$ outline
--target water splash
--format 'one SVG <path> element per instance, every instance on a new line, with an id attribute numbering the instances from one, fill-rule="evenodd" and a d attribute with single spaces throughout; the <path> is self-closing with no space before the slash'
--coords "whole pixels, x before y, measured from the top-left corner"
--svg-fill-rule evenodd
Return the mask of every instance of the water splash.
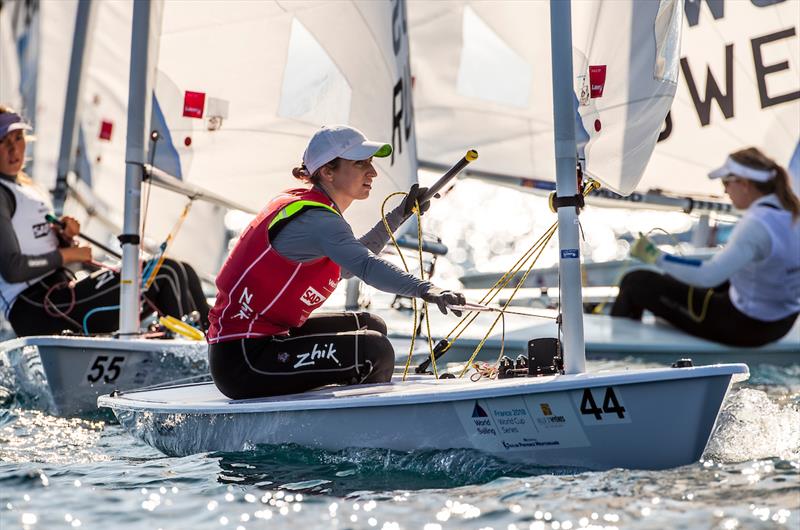
<path id="1" fill-rule="evenodd" d="M 510 463 L 472 450 L 418 451 L 405 452 L 382 449 L 347 449 L 339 451 L 328 451 L 308 448 L 292 444 L 259 446 L 249 451 L 233 453 L 215 453 L 222 471 L 219 481 L 229 483 L 259 485 L 317 493 L 347 495 L 361 491 L 416 490 L 431 488 L 451 488 L 491 482 L 501 477 L 519 477 L 546 474 L 573 473 L 581 470 L 562 468 L 546 468 L 530 465 Z M 309 476 L 316 479 L 301 487 Z"/>
<path id="2" fill-rule="evenodd" d="M 794 403 L 782 405 L 771 400 L 764 391 L 744 387 L 729 396 L 719 417 L 715 431 L 706 449 L 704 457 L 729 462 L 735 462 L 776 457 L 786 460 L 797 459 L 800 455 L 800 411 Z"/>

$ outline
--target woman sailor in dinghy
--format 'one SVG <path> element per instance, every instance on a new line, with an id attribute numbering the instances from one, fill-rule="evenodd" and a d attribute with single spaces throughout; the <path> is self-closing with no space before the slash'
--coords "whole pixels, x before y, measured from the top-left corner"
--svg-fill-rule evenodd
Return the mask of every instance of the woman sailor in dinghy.
<path id="1" fill-rule="evenodd" d="M 217 388 L 229 398 L 244 399 L 300 392 L 324 385 L 389 382 L 394 368 L 394 351 L 386 335 L 386 324 L 377 316 L 364 312 L 310 314 L 331 295 L 341 278 L 358 276 L 370 285 L 387 292 L 418 297 L 437 304 L 444 314 L 448 305 L 465 303 L 463 294 L 444 291 L 397 268 L 376 256 L 390 239 L 382 221 L 358 240 L 342 215 L 353 201 L 367 199 L 377 174 L 371 158 L 391 155 L 391 145 L 368 141 L 360 131 L 346 126 L 324 127 L 312 136 L 303 157 L 303 165 L 292 172 L 295 177 L 312 186 L 288 190 L 273 198 L 242 234 L 217 277 L 218 296 L 210 314 L 211 327 L 208 334 L 210 371 Z M 410 215 L 417 199 L 426 190 L 413 186 L 402 204 L 386 216 L 393 231 Z M 424 202 L 419 209 L 424 212 L 429 205 Z"/>
<path id="2" fill-rule="evenodd" d="M 119 273 L 103 268 L 76 282 L 64 265 L 88 262 L 92 259 L 91 247 L 77 245 L 74 239 L 80 232 L 79 222 L 71 217 L 62 217 L 63 227 L 48 223 L 44 216 L 53 212 L 47 194 L 36 187 L 23 172 L 26 144 L 25 131 L 32 129 L 20 116 L 7 107 L 0 105 L 0 308 L 18 336 L 57 334 L 65 330 L 81 333 L 109 333 L 119 328 Z M 204 326 L 207 321 L 208 307 L 197 275 L 188 264 L 166 260 L 144 297 L 146 302 L 143 314 L 151 314 L 155 308 L 168 315 L 178 317 L 196 310 Z"/>
<path id="3" fill-rule="evenodd" d="M 791 329 L 800 311 L 800 201 L 791 189 L 787 171 L 754 147 L 731 153 L 723 166 L 709 173 L 710 179 L 720 178 L 734 206 L 746 211 L 734 230 L 726 247 L 706 262 L 681 258 L 661 252 L 644 236 L 633 244 L 631 255 L 661 268 L 666 274 L 643 270 L 630 272 L 623 279 L 618 297 L 612 309 L 611 315 L 640 319 L 644 308 L 690 334 L 722 343 L 740 346 L 759 346 L 780 339 Z"/>

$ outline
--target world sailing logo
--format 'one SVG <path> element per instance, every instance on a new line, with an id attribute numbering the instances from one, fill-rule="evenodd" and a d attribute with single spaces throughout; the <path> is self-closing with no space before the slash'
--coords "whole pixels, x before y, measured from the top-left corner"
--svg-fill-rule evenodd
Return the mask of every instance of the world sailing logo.
<path id="1" fill-rule="evenodd" d="M 473 411 L 472 416 L 473 418 L 480 417 L 488 417 L 488 415 L 485 410 L 481 407 L 477 401 L 476 402 Z"/>
<path id="2" fill-rule="evenodd" d="M 493 426 L 491 420 L 483 407 L 476 401 L 473 409 L 472 416 L 473 421 L 477 429 L 477 434 L 497 436 L 497 432 Z"/>

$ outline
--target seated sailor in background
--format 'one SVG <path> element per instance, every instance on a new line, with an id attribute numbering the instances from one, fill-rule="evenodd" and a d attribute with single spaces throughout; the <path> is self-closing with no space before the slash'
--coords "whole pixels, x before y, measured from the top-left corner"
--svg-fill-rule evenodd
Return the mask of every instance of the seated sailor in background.
<path id="1" fill-rule="evenodd" d="M 73 217 L 61 217 L 63 227 L 48 223 L 44 217 L 52 212 L 48 194 L 37 187 L 23 171 L 26 146 L 25 132 L 31 129 L 13 110 L 0 105 L 0 308 L 18 336 L 57 334 L 65 330 L 81 333 L 109 333 L 118 329 L 119 315 L 120 277 L 117 272 L 103 268 L 78 281 L 64 265 L 92 262 L 91 247 L 78 245 L 74 238 L 80 233 L 80 224 Z M 208 307 L 196 272 L 187 264 L 166 260 L 144 298 L 143 316 L 156 312 L 178 317 L 197 310 L 202 324 L 207 322 Z"/>
<path id="2" fill-rule="evenodd" d="M 346 126 L 324 127 L 312 136 L 304 153 L 302 166 L 293 170 L 293 175 L 308 186 L 287 190 L 271 200 L 243 232 L 217 277 L 218 296 L 210 314 L 211 327 L 208 334 L 210 372 L 219 390 L 233 400 L 301 392 L 327 384 L 377 383 L 390 381 L 394 366 L 394 351 L 386 335 L 387 327 L 380 317 L 364 312 L 350 312 L 311 314 L 331 295 L 341 278 L 357 276 L 373 287 L 387 292 L 422 298 L 437 305 L 445 314 L 447 306 L 466 302 L 461 294 L 440 289 L 405 272 L 376 256 L 390 239 L 382 220 L 358 240 L 342 214 L 354 201 L 368 199 L 377 172 L 371 158 L 391 155 L 391 145 L 368 141 L 360 131 Z M 425 190 L 414 185 L 401 205 L 387 215 L 387 222 L 393 232 L 408 218 Z M 428 202 L 419 205 L 424 213 Z"/>
<path id="3" fill-rule="evenodd" d="M 644 270 L 632 271 L 623 278 L 618 297 L 611 311 L 611 315 L 640 319 L 645 308 L 690 334 L 725 344 L 741 346 L 759 346 L 779 339 L 789 333 L 800 311 L 800 201 L 791 188 L 786 170 L 757 149 L 752 147 L 732 153 L 721 167 L 708 174 L 711 179 L 720 179 L 735 208 L 746 211 L 735 227 L 726 246 L 707 261 L 682 258 L 661 252 L 645 236 L 638 239 L 631 248 L 631 255 L 645 262 L 656 265 L 667 274 Z"/>

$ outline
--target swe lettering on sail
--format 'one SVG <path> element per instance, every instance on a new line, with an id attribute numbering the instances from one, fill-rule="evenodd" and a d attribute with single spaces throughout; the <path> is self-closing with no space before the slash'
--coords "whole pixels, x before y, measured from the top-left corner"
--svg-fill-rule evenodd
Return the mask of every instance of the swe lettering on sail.
<path id="1" fill-rule="evenodd" d="M 792 27 L 783 27 L 749 38 L 749 43 L 727 43 L 718 52 L 724 59 L 724 66 L 712 74 L 710 64 L 705 64 L 696 56 L 702 53 L 688 54 L 680 60 L 682 74 L 700 124 L 704 127 L 712 123 L 712 111 L 715 103 L 725 120 L 735 117 L 737 111 L 735 104 L 734 68 L 749 68 L 746 78 L 754 79 L 758 92 L 758 103 L 761 109 L 794 101 L 800 98 L 800 86 L 769 90 L 771 76 L 796 78 L 792 63 L 794 59 L 784 51 L 797 43 L 791 41 L 798 38 L 796 25 Z M 684 5 L 686 20 L 689 27 L 688 31 L 699 24 L 713 24 L 725 18 L 725 0 L 685 0 Z M 750 8 L 756 13 L 782 4 L 785 0 L 749 0 Z M 674 117 L 668 114 L 658 142 L 668 139 L 672 131 Z M 705 66 L 705 81 L 702 73 Z M 751 71 L 747 64 L 753 64 Z M 712 56 L 717 51 L 711 50 Z M 738 104 L 742 104 L 741 97 Z"/>

